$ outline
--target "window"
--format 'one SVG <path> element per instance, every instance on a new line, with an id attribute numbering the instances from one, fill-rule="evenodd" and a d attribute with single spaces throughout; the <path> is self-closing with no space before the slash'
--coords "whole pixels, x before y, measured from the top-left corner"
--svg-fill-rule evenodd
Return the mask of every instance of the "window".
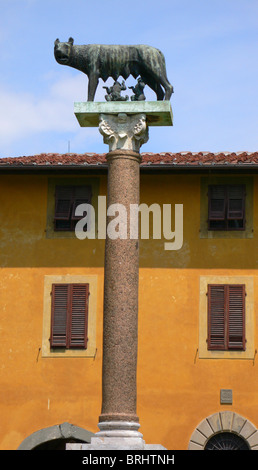
<path id="1" fill-rule="evenodd" d="M 51 348 L 63 348 L 67 349 L 78 348 L 87 349 L 88 310 L 89 284 L 53 284 L 52 289 L 51 327 L 50 344 Z"/>
<path id="2" fill-rule="evenodd" d="M 57 185 L 55 191 L 55 204 L 54 227 L 54 231 L 74 231 L 76 223 L 81 219 L 81 216 L 75 216 L 76 207 L 81 204 L 86 203 L 90 204 L 92 195 L 90 186 L 78 185 L 79 186 L 65 185 L 63 186 Z M 85 227 L 85 231 L 88 229 Z"/>
<path id="3" fill-rule="evenodd" d="M 47 358 L 55 358 L 59 357 L 66 358 L 76 358 L 80 357 L 87 358 L 92 358 L 96 356 L 97 346 L 97 333 L 96 329 L 98 306 L 97 300 L 98 296 L 98 275 L 88 274 L 83 274 L 70 272 L 70 274 L 60 272 L 53 275 L 44 275 L 43 311 L 42 347 L 41 349 L 42 357 Z M 69 286 L 88 285 L 88 292 L 86 289 L 87 303 L 85 313 L 86 322 L 84 331 L 86 330 L 84 337 L 86 347 L 76 347 L 66 348 L 66 341 L 64 341 L 65 346 L 52 346 L 51 341 L 51 337 L 52 325 L 54 320 L 55 310 L 55 304 L 53 296 L 54 285 Z M 65 338 L 69 345 L 69 336 L 66 335 L 67 330 L 63 327 Z M 68 305 L 63 310 L 67 312 Z M 68 304 L 65 297 L 64 301 Z M 84 310 L 81 312 L 84 314 Z M 69 322 L 68 327 L 69 330 Z"/>
<path id="4" fill-rule="evenodd" d="M 253 221 L 254 217 L 254 184 L 253 177 L 244 175 L 224 174 L 212 174 L 200 178 L 200 228 L 199 235 L 201 239 L 246 239 L 254 237 L 254 225 Z"/>
<path id="5" fill-rule="evenodd" d="M 222 432 L 214 435 L 209 439 L 205 446 L 205 450 L 217 450 L 215 451 L 222 450 L 250 450 L 250 448 L 247 442 L 243 437 L 231 432 Z"/>
<path id="6" fill-rule="evenodd" d="M 79 176 L 76 175 L 72 176 L 63 176 L 49 177 L 47 181 L 47 202 L 46 225 L 46 238 L 51 239 L 76 239 L 75 227 L 78 220 L 87 216 L 88 224 L 86 224 L 86 219 L 83 229 L 94 234 L 97 229 L 98 211 L 98 197 L 100 194 L 101 180 L 99 177 Z M 76 208 L 79 204 L 90 204 L 93 209 L 89 214 L 83 213 L 83 215 L 75 216 Z"/>
<path id="7" fill-rule="evenodd" d="M 199 304 L 198 353 L 199 359 L 206 360 L 206 359 L 235 360 L 241 359 L 257 361 L 255 339 L 255 318 L 254 279 L 252 275 L 230 275 L 214 274 L 200 276 L 199 293 Z M 226 307 L 230 301 L 230 313 L 235 310 L 231 300 L 235 297 L 236 301 L 236 305 L 240 306 L 240 313 L 235 316 L 239 318 L 240 339 L 238 343 L 239 348 L 234 348 L 232 343 L 230 343 L 230 348 L 227 349 L 227 342 L 228 320 L 228 316 Z M 222 333 L 217 331 L 220 336 L 220 349 L 215 342 L 212 334 L 216 333 L 216 324 L 211 324 L 211 316 L 213 316 L 217 309 L 218 313 L 218 320 L 222 326 Z M 222 289 L 222 294 L 216 294 L 216 286 Z M 224 288 L 224 286 L 232 286 L 229 299 L 229 288 Z M 225 317 L 222 316 L 222 323 L 221 316 L 225 313 Z M 213 345 L 210 343 L 213 338 Z M 239 290 L 240 294 L 236 295 Z M 241 311 L 243 315 L 241 318 Z M 232 335 L 230 339 L 232 342 Z"/>
<path id="8" fill-rule="evenodd" d="M 245 230 L 245 185 L 210 185 L 208 189 L 208 230 Z"/>
<path id="9" fill-rule="evenodd" d="M 245 284 L 208 284 L 208 350 L 245 350 Z"/>

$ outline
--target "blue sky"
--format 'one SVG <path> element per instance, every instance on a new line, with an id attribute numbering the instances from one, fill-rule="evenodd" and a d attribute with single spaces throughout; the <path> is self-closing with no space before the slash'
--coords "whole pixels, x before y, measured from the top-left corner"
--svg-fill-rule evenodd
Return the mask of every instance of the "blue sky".
<path id="1" fill-rule="evenodd" d="M 74 102 L 87 100 L 87 76 L 76 70 L 56 63 L 53 53 L 54 42 L 57 37 L 64 42 L 72 35 L 75 44 L 101 43 L 106 44 L 146 44 L 159 48 L 165 55 L 168 77 L 175 90 L 171 100 L 174 117 L 174 127 L 151 127 L 149 142 L 140 148 L 142 152 L 218 151 L 258 151 L 258 122 L 257 115 L 258 93 L 258 0 L 150 0 L 143 2 L 132 0 L 128 2 L 99 0 L 95 2 L 86 0 L 0 0 L 0 27 L 1 51 L 0 74 L 0 157 L 31 155 L 43 153 L 65 153 L 69 150 L 74 153 L 94 152 L 101 153 L 108 151 L 97 128 L 80 128 L 73 111 Z M 104 100 L 103 82 L 99 83 L 97 101 Z M 152 92 L 146 92 L 148 99 L 156 99 Z M 129 80 L 125 83 L 129 86 L 136 82 Z"/>

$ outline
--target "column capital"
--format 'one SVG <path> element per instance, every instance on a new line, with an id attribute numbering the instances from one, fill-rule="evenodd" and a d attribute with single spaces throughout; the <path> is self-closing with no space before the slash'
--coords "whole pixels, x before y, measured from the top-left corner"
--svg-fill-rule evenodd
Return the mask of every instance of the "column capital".
<path id="1" fill-rule="evenodd" d="M 115 150 L 131 150 L 134 152 L 139 152 L 140 146 L 148 141 L 148 129 L 146 117 L 144 113 L 129 115 L 125 113 L 118 113 L 117 115 L 109 114 L 100 114 L 99 123 L 99 130 L 103 137 L 104 143 L 109 144 L 109 151 L 111 152 Z"/>

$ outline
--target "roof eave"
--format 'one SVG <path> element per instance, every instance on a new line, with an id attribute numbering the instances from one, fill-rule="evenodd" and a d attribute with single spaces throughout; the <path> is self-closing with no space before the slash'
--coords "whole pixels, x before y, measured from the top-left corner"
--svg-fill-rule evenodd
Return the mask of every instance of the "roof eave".
<path id="1" fill-rule="evenodd" d="M 145 163 L 140 165 L 141 172 L 151 172 L 155 171 L 162 172 L 200 172 L 202 173 L 207 172 L 222 171 L 226 172 L 230 171 L 239 172 L 258 172 L 258 164 L 253 164 L 249 163 L 245 164 L 224 164 L 192 164 L 188 163 L 184 164 L 164 164 L 166 163 L 152 164 Z M 100 164 L 75 164 L 71 165 L 61 164 L 38 165 L 32 164 L 17 165 L 11 164 L 0 164 L 0 172 L 19 173 L 30 172 L 28 173 L 45 172 L 67 172 L 107 172 L 108 166 L 105 162 Z"/>

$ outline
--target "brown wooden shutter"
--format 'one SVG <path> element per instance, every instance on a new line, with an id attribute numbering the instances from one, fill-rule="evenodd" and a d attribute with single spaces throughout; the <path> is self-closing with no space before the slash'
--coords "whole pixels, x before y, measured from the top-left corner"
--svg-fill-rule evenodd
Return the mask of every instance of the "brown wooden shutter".
<path id="1" fill-rule="evenodd" d="M 228 349 L 238 349 L 242 350 L 245 349 L 245 285 L 229 285 L 228 288 Z"/>
<path id="2" fill-rule="evenodd" d="M 225 286 L 223 285 L 208 285 L 208 349 L 220 350 L 224 350 L 226 346 L 225 342 L 226 334 L 226 329 L 225 306 L 226 299 Z"/>
<path id="3" fill-rule="evenodd" d="M 67 348 L 87 348 L 88 307 L 89 289 L 89 284 L 53 284 L 52 289 L 52 301 L 51 324 L 51 329 L 50 344 L 52 348 L 58 347 Z"/>
<path id="4" fill-rule="evenodd" d="M 89 186 L 76 186 L 78 187 L 74 187 L 74 197 L 72 213 L 72 219 L 75 220 L 79 220 L 83 217 L 81 216 L 76 216 L 75 213 L 76 208 L 78 205 L 87 203 L 90 204 L 92 195 L 91 192 L 91 187 Z"/>
<path id="5" fill-rule="evenodd" d="M 208 285 L 208 349 L 213 350 L 245 350 L 245 285 Z"/>
<path id="6" fill-rule="evenodd" d="M 56 231 L 70 231 L 74 230 L 75 226 L 77 220 L 81 220 L 82 216 L 75 216 L 76 207 L 80 204 L 86 203 L 90 203 L 92 194 L 91 190 L 91 186 L 85 185 L 72 186 L 65 185 L 63 186 L 56 186 L 55 197 L 55 209 L 54 226 Z"/>
<path id="7" fill-rule="evenodd" d="M 69 286 L 66 284 L 54 284 L 52 287 L 52 304 L 51 327 L 51 332 L 50 341 L 51 347 L 67 347 L 67 334 L 68 312 L 68 291 Z"/>
<path id="8" fill-rule="evenodd" d="M 71 212 L 73 200 L 73 190 L 71 186 L 56 186 L 55 201 L 55 219 L 60 220 L 69 220 L 70 216 L 71 216 Z"/>
<path id="9" fill-rule="evenodd" d="M 208 194 L 209 198 L 209 220 L 224 220 L 226 215 L 226 187 L 221 185 L 218 185 L 214 186 L 209 186 L 209 190 Z"/>
<path id="10" fill-rule="evenodd" d="M 88 304 L 89 284 L 75 284 L 71 286 L 71 304 L 70 327 L 70 336 L 69 341 L 70 347 L 77 347 L 86 348 L 87 344 L 87 334 L 88 312 Z"/>
<path id="11" fill-rule="evenodd" d="M 245 187 L 242 185 L 230 185 L 232 186 L 228 186 L 228 196 L 227 213 L 227 217 L 229 220 L 236 219 L 240 220 L 244 218 L 245 196 Z"/>

